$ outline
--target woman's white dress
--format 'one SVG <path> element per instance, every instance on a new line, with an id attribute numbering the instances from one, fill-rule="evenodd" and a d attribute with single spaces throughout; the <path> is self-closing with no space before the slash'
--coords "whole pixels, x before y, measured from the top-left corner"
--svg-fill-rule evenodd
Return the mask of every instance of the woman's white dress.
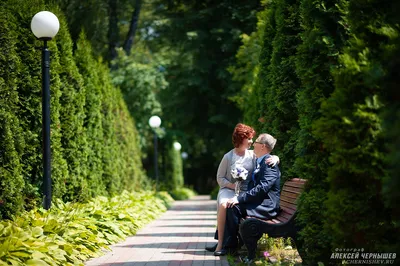
<path id="1" fill-rule="evenodd" d="M 237 164 L 240 165 L 248 171 L 248 175 L 245 181 L 241 181 L 240 192 L 241 194 L 247 190 L 248 184 L 251 178 L 255 163 L 255 156 L 252 150 L 246 150 L 244 155 L 242 156 L 237 155 L 232 149 L 231 151 L 225 154 L 219 165 L 217 173 L 217 181 L 220 187 L 217 200 L 218 205 L 225 202 L 229 199 L 235 196 L 235 191 L 225 186 L 231 183 L 235 183 L 235 181 L 231 174 L 231 170 L 235 168 Z"/>

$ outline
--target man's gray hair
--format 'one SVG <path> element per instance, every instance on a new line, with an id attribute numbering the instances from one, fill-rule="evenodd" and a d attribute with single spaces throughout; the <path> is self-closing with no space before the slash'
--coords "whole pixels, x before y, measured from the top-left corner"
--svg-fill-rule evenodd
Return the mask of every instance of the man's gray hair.
<path id="1" fill-rule="evenodd" d="M 257 139 L 257 143 L 258 142 L 262 144 L 265 144 L 270 151 L 272 151 L 273 150 L 275 145 L 277 141 L 274 137 L 268 134 L 264 133 L 262 135 L 261 133 Z"/>

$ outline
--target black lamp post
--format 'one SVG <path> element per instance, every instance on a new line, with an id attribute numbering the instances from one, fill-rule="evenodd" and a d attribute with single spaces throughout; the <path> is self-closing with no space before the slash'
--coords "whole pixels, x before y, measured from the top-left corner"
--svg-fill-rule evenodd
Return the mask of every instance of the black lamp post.
<path id="1" fill-rule="evenodd" d="M 51 160 L 50 137 L 50 53 L 47 47 L 47 41 L 51 40 L 58 32 L 60 24 L 57 17 L 53 13 L 46 11 L 41 11 L 32 18 L 31 25 L 31 29 L 33 33 L 38 39 L 43 41 L 42 58 L 42 126 L 43 148 L 43 181 L 44 197 L 43 206 L 45 209 L 49 209 L 51 205 Z"/>
<path id="2" fill-rule="evenodd" d="M 156 191 L 158 187 L 158 155 L 157 153 L 158 149 L 157 144 L 158 146 L 158 138 L 156 130 L 160 127 L 161 123 L 161 121 L 160 117 L 156 116 L 152 116 L 149 120 L 149 124 L 152 129 L 153 129 L 154 133 L 154 167 L 156 183 Z"/>

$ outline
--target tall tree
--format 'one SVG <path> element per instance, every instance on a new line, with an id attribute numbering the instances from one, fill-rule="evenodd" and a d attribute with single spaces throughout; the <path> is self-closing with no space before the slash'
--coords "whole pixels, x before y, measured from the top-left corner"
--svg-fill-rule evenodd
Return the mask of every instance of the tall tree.
<path id="1" fill-rule="evenodd" d="M 133 13 L 132 14 L 129 31 L 125 40 L 124 45 L 124 49 L 127 55 L 129 55 L 131 52 L 132 45 L 133 45 L 136 32 L 138 26 L 138 22 L 140 14 L 142 4 L 142 0 L 136 0 L 135 3 L 135 8 Z"/>
<path id="2" fill-rule="evenodd" d="M 20 112 L 18 105 L 19 99 L 17 88 L 17 79 L 20 74 L 21 62 L 16 50 L 17 39 L 16 26 L 16 21 L 8 13 L 4 3 L 0 3 L 0 22 L 2 26 L 0 29 L 0 45 L 1 49 L 0 58 L 0 65 L 8 68 L 0 67 L 0 143 L 3 144 L 0 151 L 0 174 L 1 178 L 0 187 L 0 217 L 10 218 L 13 213 L 18 213 L 22 211 L 24 206 L 23 193 L 25 185 L 22 169 L 23 167 L 21 159 L 25 145 L 22 129 L 18 115 Z"/>
<path id="3" fill-rule="evenodd" d="M 275 19 L 276 27 L 271 49 L 269 47 L 271 44 L 264 42 L 268 49 L 261 55 L 266 57 L 259 60 L 264 62 L 260 71 L 266 75 L 260 74 L 260 79 L 266 80 L 258 85 L 262 86 L 259 90 L 263 92 L 262 116 L 265 121 L 262 130 L 270 133 L 277 138 L 278 142 L 274 150 L 281 158 L 281 162 L 280 166 L 283 178 L 294 177 L 293 165 L 295 157 L 294 152 L 298 129 L 298 119 L 296 94 L 300 86 L 300 82 L 295 70 L 296 68 L 295 60 L 296 60 L 297 47 L 300 43 L 300 28 L 299 1 L 295 0 L 277 0 L 276 3 Z M 267 33 L 264 38 L 270 37 Z M 270 51 L 270 54 L 265 53 Z"/>
<path id="4" fill-rule="evenodd" d="M 108 29 L 108 57 L 109 61 L 113 60 L 117 57 L 117 53 L 116 48 L 119 47 L 119 34 L 118 17 L 117 8 L 118 4 L 118 0 L 108 0 L 108 16 L 109 20 Z"/>
<path id="5" fill-rule="evenodd" d="M 233 75 L 233 80 L 243 83 L 240 93 L 236 95 L 232 98 L 243 112 L 244 122 L 255 127 L 256 131 L 261 131 L 263 119 L 262 115 L 264 106 L 263 93 L 265 86 L 257 83 L 266 81 L 266 68 L 262 66 L 268 65 L 271 58 L 272 41 L 275 35 L 275 1 L 265 0 L 261 1 L 264 9 L 257 14 L 257 30 L 250 35 L 242 34 L 242 40 L 243 44 L 238 50 L 236 55 L 237 61 L 234 65 L 230 66 L 229 70 Z M 261 73 L 260 69 L 264 70 Z"/>
<path id="6" fill-rule="evenodd" d="M 346 37 L 345 29 L 340 22 L 341 16 L 339 7 L 340 1 L 336 0 L 326 1 L 302 0 L 300 6 L 301 24 L 302 30 L 301 35 L 302 43 L 297 47 L 296 72 L 302 82 L 297 95 L 297 108 L 299 115 L 299 123 L 300 129 L 297 136 L 294 170 L 298 176 L 309 180 L 300 199 L 298 220 L 303 228 L 300 234 L 304 243 L 302 249 L 307 251 L 307 256 L 302 259 L 310 265 L 315 265 L 320 261 L 328 264 L 331 250 L 331 235 L 325 228 L 327 217 L 327 208 L 325 203 L 329 186 L 327 178 L 327 172 L 330 166 L 328 159 L 329 153 L 323 146 L 322 140 L 313 133 L 313 125 L 321 116 L 321 102 L 330 96 L 334 89 L 334 84 L 331 70 L 339 67 L 338 56 Z"/>
<path id="7" fill-rule="evenodd" d="M 107 194 L 103 178 L 103 167 L 102 163 L 103 155 L 103 133 L 102 120 L 104 116 L 102 110 L 102 93 L 100 80 L 98 70 L 98 62 L 93 57 L 91 46 L 84 33 L 82 32 L 77 43 L 77 48 L 74 55 L 79 69 L 84 81 L 85 88 L 85 117 L 83 125 L 86 128 L 88 145 L 90 148 L 88 151 L 88 185 L 90 188 L 90 196 Z"/>
<path id="8" fill-rule="evenodd" d="M 54 0 L 60 7 L 66 16 L 68 27 L 72 40 L 76 43 L 82 30 L 85 30 L 87 37 L 92 45 L 95 54 L 103 56 L 105 58 L 109 58 L 108 53 L 108 30 L 109 18 L 108 20 L 109 7 L 108 0 L 89 0 L 85 1 L 73 0 Z"/>
<path id="9" fill-rule="evenodd" d="M 58 73 L 62 84 L 60 101 L 61 105 L 60 116 L 60 124 L 62 132 L 62 136 L 61 140 L 64 158 L 68 161 L 68 176 L 65 181 L 67 188 L 64 200 L 71 200 L 79 196 L 82 200 L 86 200 L 89 196 L 86 178 L 88 174 L 88 159 L 87 155 L 89 149 L 87 140 L 86 129 L 84 126 L 85 116 L 85 87 L 83 78 L 75 62 L 73 54 L 73 42 L 66 27 L 61 27 L 58 33 L 56 41 L 60 59 L 60 67 Z M 59 18 L 62 24 L 66 24 L 64 16 L 59 13 Z"/>
<path id="10" fill-rule="evenodd" d="M 216 185 L 215 180 L 215 172 L 222 155 L 232 147 L 231 140 L 231 134 L 236 123 L 242 120 L 241 113 L 229 98 L 239 92 L 239 86 L 231 80 L 232 74 L 226 69 L 234 63 L 236 51 L 240 45 L 241 34 L 254 32 L 256 21 L 256 13 L 259 6 L 258 1 L 246 1 L 246 3 L 234 3 L 230 1 L 185 1 L 171 1 L 164 5 L 160 2 L 153 8 L 161 17 L 152 25 L 154 41 L 149 45 L 154 49 L 159 49 L 163 46 L 172 47 L 173 62 L 166 68 L 168 76 L 169 87 L 160 94 L 163 108 L 163 119 L 169 127 L 182 131 L 182 139 L 177 140 L 187 147 L 191 163 L 185 165 L 188 169 L 187 181 L 202 192 L 209 190 Z"/>
<path id="11" fill-rule="evenodd" d="M 114 61 L 116 68 L 111 74 L 113 84 L 121 89 L 128 108 L 133 118 L 135 119 L 137 128 L 140 133 L 138 137 L 142 151 L 146 151 L 152 135 L 148 123 L 149 118 L 153 115 L 161 115 L 161 106 L 157 98 L 157 93 L 165 89 L 168 85 L 165 78 L 165 74 L 157 58 L 151 55 L 150 51 L 142 44 L 138 44 L 135 48 L 134 53 L 128 57 L 122 49 L 118 50 L 119 54 L 118 59 Z"/>
<path id="12" fill-rule="evenodd" d="M 362 1 L 350 0 L 345 2 L 348 8 L 343 13 L 344 23 L 349 29 L 350 34 L 349 41 L 340 57 L 340 62 L 343 67 L 334 72 L 335 90 L 323 105 L 323 115 L 317 126 L 317 133 L 323 140 L 324 145 L 330 153 L 330 161 L 334 163 L 327 171 L 331 189 L 328 195 L 327 205 L 329 213 L 326 225 L 330 230 L 333 246 L 347 248 L 362 247 L 367 250 L 390 252 L 397 249 L 399 241 L 398 224 L 393 215 L 398 207 L 391 202 L 385 205 L 385 198 L 392 195 L 384 195 L 382 189 L 386 185 L 386 181 L 398 179 L 398 176 L 390 176 L 395 172 L 389 171 L 388 159 L 397 153 L 388 152 L 385 142 L 385 137 L 392 136 L 388 139 L 398 144 L 398 136 L 394 139 L 392 134 L 397 130 L 381 126 L 388 121 L 387 110 L 394 111 L 390 116 L 398 115 L 398 98 L 387 97 L 393 94 L 393 84 L 399 83 L 399 75 L 392 75 L 398 66 L 399 38 L 400 33 L 398 15 L 394 10 L 399 7 L 398 1 Z M 381 120 L 384 113 L 385 120 Z"/>
<path id="13" fill-rule="evenodd" d="M 93 47 L 94 54 L 103 56 L 109 63 L 118 56 L 116 49 L 123 45 L 124 50 L 129 54 L 134 43 L 134 39 L 138 32 L 137 30 L 142 8 L 142 0 L 90 0 L 86 1 L 72 0 L 55 0 L 59 5 L 66 15 L 72 39 L 76 43 L 82 30 L 85 30 L 86 35 Z"/>

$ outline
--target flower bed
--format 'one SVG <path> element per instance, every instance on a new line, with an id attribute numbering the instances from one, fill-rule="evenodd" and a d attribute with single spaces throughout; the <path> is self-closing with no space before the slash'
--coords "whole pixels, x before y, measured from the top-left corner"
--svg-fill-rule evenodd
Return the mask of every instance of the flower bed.
<path id="1" fill-rule="evenodd" d="M 151 192 L 139 192 L 129 193 L 125 191 L 120 195 L 112 198 L 98 197 L 87 203 L 64 203 L 56 200 L 53 207 L 48 211 L 39 209 L 28 212 L 16 218 L 12 221 L 0 221 L 0 265 L 83 265 L 83 262 L 92 257 L 96 257 L 102 254 L 102 249 L 109 249 L 107 246 L 123 240 L 127 236 L 136 234 L 137 230 L 166 211 L 168 206 L 174 201 L 169 194 L 162 192 L 157 193 Z"/>

